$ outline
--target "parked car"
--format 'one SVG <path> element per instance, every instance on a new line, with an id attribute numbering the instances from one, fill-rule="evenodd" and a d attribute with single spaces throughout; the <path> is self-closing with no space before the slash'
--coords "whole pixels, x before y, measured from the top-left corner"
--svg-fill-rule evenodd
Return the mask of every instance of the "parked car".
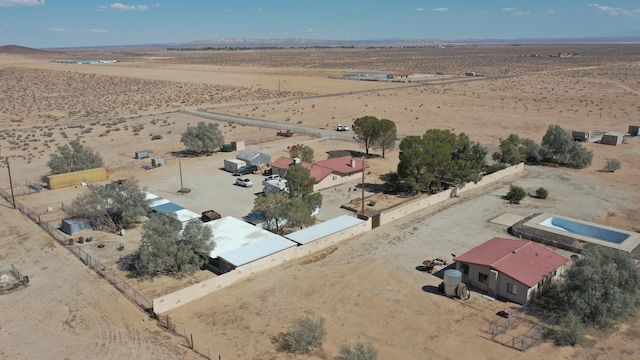
<path id="1" fill-rule="evenodd" d="M 264 178 L 266 179 L 263 181 L 279 180 L 282 178 L 279 175 L 275 174 L 272 175 L 270 175 Z"/>
<path id="2" fill-rule="evenodd" d="M 245 177 L 238 177 L 236 180 L 236 185 L 242 186 L 245 187 L 252 187 L 253 185 L 252 181 L 249 179 Z"/>
<path id="3" fill-rule="evenodd" d="M 339 124 L 338 124 L 336 128 L 337 131 L 349 131 L 349 127 L 345 125 Z"/>
<path id="4" fill-rule="evenodd" d="M 237 169 L 234 173 L 235 176 L 250 174 L 253 174 L 257 172 L 258 171 L 258 167 L 255 165 L 245 165 L 247 166 L 243 166 Z"/>

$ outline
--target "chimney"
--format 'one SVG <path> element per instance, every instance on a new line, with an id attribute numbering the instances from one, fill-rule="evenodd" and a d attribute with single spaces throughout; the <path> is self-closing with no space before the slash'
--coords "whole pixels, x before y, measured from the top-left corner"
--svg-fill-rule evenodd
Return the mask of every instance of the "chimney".
<path id="1" fill-rule="evenodd" d="M 350 164 L 350 165 L 352 168 L 356 168 L 356 160 L 353 158 L 352 157 Z"/>
<path id="2" fill-rule="evenodd" d="M 301 159 L 297 157 L 295 158 L 293 158 L 293 163 L 295 164 L 299 164 L 301 163 Z"/>

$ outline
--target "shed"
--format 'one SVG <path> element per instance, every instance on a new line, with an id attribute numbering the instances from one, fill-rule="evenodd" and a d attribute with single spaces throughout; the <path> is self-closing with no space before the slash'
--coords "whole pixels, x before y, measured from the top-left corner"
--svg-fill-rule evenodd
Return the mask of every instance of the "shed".
<path id="1" fill-rule="evenodd" d="M 134 155 L 135 160 L 136 159 L 140 159 L 147 158 L 149 157 L 149 151 L 144 150 L 142 151 L 136 151 Z"/>
<path id="2" fill-rule="evenodd" d="M 160 167 L 166 165 L 166 162 L 164 157 L 157 157 L 151 159 L 151 165 L 154 167 Z"/>
<path id="3" fill-rule="evenodd" d="M 230 158 L 232 159 L 225 159 L 224 162 L 224 170 L 230 172 L 234 172 L 240 168 L 244 166 L 246 166 L 246 162 L 242 160 L 236 159 Z"/>
<path id="4" fill-rule="evenodd" d="M 105 167 L 91 169 L 61 174 L 51 175 L 47 176 L 47 185 L 51 191 L 52 190 L 79 185 L 80 185 L 84 182 L 94 182 L 103 181 L 108 179 L 108 174 Z"/>
<path id="5" fill-rule="evenodd" d="M 360 224 L 365 221 L 348 215 L 342 215 L 327 221 L 322 222 L 304 229 L 285 235 L 287 238 L 301 245 L 303 245 L 339 232 Z"/>
<path id="6" fill-rule="evenodd" d="M 245 150 L 245 141 L 243 140 L 241 141 L 232 141 L 231 144 L 234 150 L 236 151 L 240 151 Z"/>
<path id="7" fill-rule="evenodd" d="M 617 146 L 621 144 L 622 144 L 623 139 L 623 135 L 622 134 L 614 133 L 607 133 L 602 136 L 601 143 L 604 144 Z"/>
<path id="8" fill-rule="evenodd" d="M 631 136 L 639 136 L 640 134 L 640 126 L 629 125 L 629 131 L 628 131 Z"/>
<path id="9" fill-rule="evenodd" d="M 80 232 L 92 229 L 90 221 L 87 219 L 64 219 L 62 221 L 61 230 L 65 233 L 71 235 Z"/>
<path id="10" fill-rule="evenodd" d="M 245 161 L 247 165 L 254 165 L 259 166 L 267 164 L 271 164 L 271 156 L 267 154 L 261 152 L 248 149 L 246 149 L 239 153 L 236 157 L 237 159 Z"/>

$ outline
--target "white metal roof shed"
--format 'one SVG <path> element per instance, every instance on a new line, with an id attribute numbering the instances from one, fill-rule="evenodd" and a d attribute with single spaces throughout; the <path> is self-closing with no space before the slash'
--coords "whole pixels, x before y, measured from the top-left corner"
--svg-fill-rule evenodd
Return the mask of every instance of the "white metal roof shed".
<path id="1" fill-rule="evenodd" d="M 219 257 L 225 261 L 237 267 L 244 265 L 275 253 L 298 245 L 296 243 L 278 235 L 272 235 L 272 236 L 236 249 L 227 252 L 220 255 Z"/>
<path id="2" fill-rule="evenodd" d="M 303 245 L 327 236 L 360 224 L 365 221 L 348 215 L 343 215 L 315 225 L 286 235 L 286 238 L 292 240 L 301 245 Z"/>
<path id="3" fill-rule="evenodd" d="M 274 234 L 246 222 L 230 216 L 225 216 L 220 219 L 204 223 L 204 226 L 211 228 L 213 240 L 215 241 L 216 245 L 209 256 L 214 259 L 224 253 L 237 249 L 273 236 Z"/>

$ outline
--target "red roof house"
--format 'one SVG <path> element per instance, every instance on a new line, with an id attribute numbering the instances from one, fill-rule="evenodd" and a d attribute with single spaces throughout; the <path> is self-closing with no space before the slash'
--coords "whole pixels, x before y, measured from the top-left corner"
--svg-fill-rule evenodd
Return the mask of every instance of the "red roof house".
<path id="1" fill-rule="evenodd" d="M 363 170 L 363 160 L 349 156 L 339 157 L 310 163 L 300 161 L 299 164 L 310 170 L 310 175 L 316 179 L 316 183 L 313 190 L 316 191 L 335 186 L 360 178 Z M 272 173 L 280 175 L 282 177 L 286 176 L 287 169 L 297 161 L 288 157 L 280 157 L 272 163 Z M 365 163 L 364 168 L 368 167 Z"/>
<path id="2" fill-rule="evenodd" d="M 519 303 L 524 304 L 547 286 L 553 281 L 559 278 L 568 259 L 534 242 L 521 240 L 498 238 L 493 238 L 454 259 L 457 263 L 456 268 L 463 272 L 463 282 L 502 298 Z"/>

